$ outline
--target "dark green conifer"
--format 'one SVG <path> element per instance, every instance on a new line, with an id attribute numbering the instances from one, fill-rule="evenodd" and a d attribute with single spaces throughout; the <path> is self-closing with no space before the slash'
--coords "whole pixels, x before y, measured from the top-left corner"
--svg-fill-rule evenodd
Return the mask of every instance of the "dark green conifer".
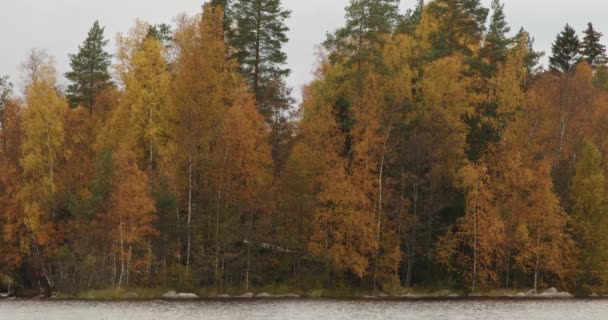
<path id="1" fill-rule="evenodd" d="M 400 21 L 397 27 L 397 32 L 410 35 L 414 34 L 416 29 L 420 23 L 422 17 L 422 13 L 424 9 L 425 1 L 423 0 L 418 0 L 415 9 L 408 9 L 406 13 L 402 16 Z"/>
<path id="2" fill-rule="evenodd" d="M 567 23 L 563 30 L 558 35 L 552 46 L 552 55 L 549 59 L 551 69 L 556 71 L 567 72 L 575 66 L 580 60 L 579 52 L 581 45 L 575 30 Z"/>
<path id="3" fill-rule="evenodd" d="M 588 22 L 588 28 L 584 32 L 585 35 L 581 44 L 580 49 L 580 53 L 583 59 L 590 65 L 594 68 L 606 65 L 608 58 L 606 55 L 606 47 L 600 43 L 603 34 L 595 30 L 592 23 Z"/>
<path id="4" fill-rule="evenodd" d="M 346 9 L 346 25 L 330 35 L 324 43 L 325 48 L 332 53 L 330 58 L 334 61 L 347 58 L 347 62 L 357 64 L 360 68 L 365 61 L 375 63 L 379 56 L 379 52 L 377 52 L 377 44 L 381 43 L 380 35 L 393 32 L 399 20 L 399 0 L 351 0 L 349 5 Z"/>
<path id="5" fill-rule="evenodd" d="M 289 29 L 286 24 L 286 20 L 291 16 L 291 12 L 283 8 L 280 0 L 236 0 L 231 9 L 235 23 L 236 30 L 231 35 L 229 41 L 234 51 L 234 58 L 238 61 L 240 70 L 249 83 L 255 96 L 258 107 L 269 123 L 274 112 L 271 108 L 273 100 L 282 99 L 288 99 L 288 97 L 277 97 L 269 95 L 270 91 L 274 93 L 281 92 L 268 87 L 279 78 L 283 79 L 290 74 L 290 70 L 286 66 L 287 56 L 283 50 L 283 46 L 288 42 L 287 33 Z"/>
<path id="6" fill-rule="evenodd" d="M 491 18 L 488 30 L 484 40 L 484 44 L 482 50 L 482 57 L 487 58 L 494 71 L 497 63 L 505 61 L 508 50 L 513 41 L 507 36 L 511 29 L 506 21 L 506 17 L 504 11 L 504 5 L 498 0 L 493 0 L 491 6 L 493 12 Z"/>
<path id="7" fill-rule="evenodd" d="M 485 25 L 489 11 L 488 9 L 483 7 L 479 0 L 436 0 L 428 4 L 428 12 L 439 22 L 439 27 L 436 33 L 431 36 L 433 50 L 427 55 L 431 60 L 445 57 L 457 52 L 464 54 L 466 56 L 472 56 L 471 47 L 482 42 L 485 30 Z"/>
<path id="8" fill-rule="evenodd" d="M 99 22 L 95 21 L 94 25 L 90 30 L 86 39 L 83 44 L 79 47 L 79 51 L 76 55 L 70 54 L 69 57 L 72 71 L 65 74 L 66 78 L 72 83 L 68 86 L 67 93 L 68 97 L 72 106 L 82 105 L 88 109 L 91 115 L 93 114 L 95 103 L 95 99 L 98 93 L 111 84 L 111 77 L 108 70 L 111 63 L 111 55 L 103 49 L 109 43 L 104 37 L 104 28 L 100 27 Z"/>

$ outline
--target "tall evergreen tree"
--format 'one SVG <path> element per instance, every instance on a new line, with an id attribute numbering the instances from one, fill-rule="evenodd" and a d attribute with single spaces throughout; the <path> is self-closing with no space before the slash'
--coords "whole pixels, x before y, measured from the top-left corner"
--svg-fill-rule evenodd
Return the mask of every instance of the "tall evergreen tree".
<path id="1" fill-rule="evenodd" d="M 432 59 L 438 59 L 449 55 L 455 52 L 460 52 L 466 55 L 471 55 L 474 47 L 478 47 L 482 40 L 485 29 L 485 25 L 489 10 L 481 5 L 480 0 L 436 0 L 428 4 L 428 9 L 424 11 L 428 13 L 426 27 L 430 29 L 421 31 L 429 33 L 424 36 L 430 43 L 432 50 L 428 56 Z"/>
<path id="2" fill-rule="evenodd" d="M 76 55 L 70 54 L 69 57 L 72 70 L 64 75 L 72 83 L 68 87 L 67 93 L 71 103 L 74 106 L 82 104 L 89 109 L 90 114 L 93 114 L 96 95 L 110 84 L 110 75 L 108 69 L 111 63 L 111 55 L 103 49 L 109 43 L 104 37 L 104 28 L 100 27 L 99 22 L 95 21 L 79 51 Z"/>
<path id="3" fill-rule="evenodd" d="M 423 0 L 418 0 L 415 9 L 408 9 L 406 13 L 400 19 L 400 21 L 397 27 L 397 32 L 412 35 L 414 34 L 416 29 L 420 23 L 422 17 L 422 13 L 424 9 L 425 1 Z"/>
<path id="4" fill-rule="evenodd" d="M 379 58 L 379 52 L 376 52 L 376 44 L 381 42 L 381 34 L 391 33 L 396 26 L 399 18 L 399 0 L 351 0 L 349 5 L 346 9 L 346 25 L 342 28 L 338 29 L 333 35 L 329 35 L 324 45 L 328 50 L 332 52 L 332 59 L 349 58 L 351 62 L 360 66 L 365 61 L 372 61 Z"/>
<path id="5" fill-rule="evenodd" d="M 281 0 L 237 0 L 231 8 L 236 25 L 236 29 L 229 41 L 235 51 L 234 56 L 239 63 L 240 71 L 246 78 L 255 95 L 256 101 L 261 112 L 270 123 L 273 112 L 271 109 L 272 101 L 278 98 L 268 93 L 271 91 L 276 92 L 268 88 L 276 78 L 284 78 L 290 74 L 290 69 L 285 67 L 287 57 L 282 48 L 288 41 L 287 33 L 289 29 L 285 22 L 291 15 L 291 11 L 282 8 Z M 290 99 L 287 97 L 278 97 L 282 99 Z"/>
<path id="6" fill-rule="evenodd" d="M 606 55 L 606 47 L 600 43 L 603 34 L 595 30 L 593 24 L 589 22 L 588 27 L 584 32 L 585 36 L 584 37 L 580 47 L 580 53 L 583 59 L 587 61 L 593 68 L 603 66 L 607 63 L 608 59 Z"/>
<path id="7" fill-rule="evenodd" d="M 507 36 L 511 29 L 506 21 L 504 10 L 504 5 L 498 0 L 493 0 L 491 6 L 493 12 L 488 31 L 485 37 L 484 44 L 482 51 L 482 55 L 488 59 L 490 64 L 495 66 L 499 62 L 504 62 L 510 45 L 512 43 L 512 39 Z"/>
<path id="8" fill-rule="evenodd" d="M 573 68 L 580 60 L 579 52 L 581 44 L 575 30 L 568 24 L 567 24 L 557 37 L 552 46 L 552 55 L 549 59 L 551 69 L 557 71 L 566 72 Z"/>

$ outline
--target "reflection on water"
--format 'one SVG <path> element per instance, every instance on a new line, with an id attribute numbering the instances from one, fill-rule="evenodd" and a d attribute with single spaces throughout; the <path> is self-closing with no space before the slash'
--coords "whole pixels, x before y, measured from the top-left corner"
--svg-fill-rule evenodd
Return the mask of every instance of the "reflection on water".
<path id="1" fill-rule="evenodd" d="M 529 301 L 342 301 L 309 300 L 275 301 L 204 301 L 182 302 L 151 301 L 145 302 L 35 301 L 15 300 L 13 301 L 0 301 L 0 319 L 17 320 L 43 319 L 48 320 L 73 320 L 90 319 L 108 320 L 123 319 L 127 320 L 170 319 L 188 320 L 193 319 L 267 320 L 298 319 L 330 320 L 345 319 L 401 319 L 405 320 L 444 319 L 477 319 L 482 320 L 511 319 L 590 320 L 599 320 L 608 319 L 608 300 Z"/>

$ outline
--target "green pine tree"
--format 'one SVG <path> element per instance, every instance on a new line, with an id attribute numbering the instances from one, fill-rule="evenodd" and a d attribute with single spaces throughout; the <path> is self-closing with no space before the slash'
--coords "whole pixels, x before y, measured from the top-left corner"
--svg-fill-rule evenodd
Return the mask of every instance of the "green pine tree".
<path id="1" fill-rule="evenodd" d="M 513 43 L 513 39 L 507 36 L 511 29 L 506 21 L 506 17 L 504 11 L 504 4 L 501 4 L 499 0 L 493 0 L 491 6 L 493 13 L 491 17 L 489 28 L 487 33 L 485 36 L 484 44 L 482 50 L 482 57 L 489 60 L 490 68 L 491 73 L 495 72 L 498 63 L 505 61 L 509 46 Z"/>
<path id="2" fill-rule="evenodd" d="M 111 55 L 103 50 L 109 41 L 104 39 L 104 28 L 100 27 L 99 22 L 95 21 L 94 25 L 90 30 L 86 39 L 80 48 L 77 55 L 69 54 L 71 71 L 65 74 L 66 77 L 71 83 L 68 87 L 67 93 L 70 101 L 73 106 L 82 105 L 88 109 L 91 115 L 93 114 L 96 95 L 106 87 L 111 84 L 111 77 L 108 70 L 111 63 Z"/>
<path id="3" fill-rule="evenodd" d="M 567 23 L 563 31 L 560 32 L 552 46 L 552 55 L 549 59 L 551 69 L 562 72 L 567 72 L 575 66 L 580 60 L 579 52 L 581 44 L 575 30 Z"/>
<path id="4" fill-rule="evenodd" d="M 377 44 L 381 43 L 380 35 L 392 33 L 397 25 L 399 18 L 399 0 L 351 0 L 349 5 L 346 9 L 346 25 L 342 28 L 338 29 L 334 34 L 329 35 L 324 45 L 332 54 L 330 58 L 334 61 L 347 58 L 349 63 L 359 65 L 358 70 L 366 62 L 376 63 L 380 56 L 377 50 Z"/>
<path id="5" fill-rule="evenodd" d="M 603 34 L 595 30 L 592 23 L 588 22 L 588 27 L 584 32 L 585 35 L 581 44 L 580 49 L 580 53 L 583 59 L 585 60 L 594 68 L 600 67 L 606 65 L 608 58 L 606 55 L 606 47 L 600 43 Z"/>
<path id="6" fill-rule="evenodd" d="M 438 30 L 431 36 L 432 48 L 434 49 L 428 54 L 431 60 L 442 58 L 457 52 L 461 53 L 467 56 L 473 55 L 471 48 L 482 42 L 485 30 L 485 25 L 489 11 L 488 9 L 483 7 L 479 0 L 436 0 L 427 5 L 429 14 L 434 17 L 439 26 Z"/>
<path id="7" fill-rule="evenodd" d="M 258 107 L 267 120 L 271 122 L 272 114 L 276 111 L 272 110 L 273 101 L 278 100 L 291 99 L 285 96 L 277 97 L 272 95 L 281 91 L 272 90 L 271 86 L 277 78 L 285 78 L 290 74 L 290 70 L 286 66 L 287 56 L 283 50 L 283 46 L 288 42 L 287 33 L 289 29 L 285 22 L 291 15 L 290 11 L 283 8 L 280 0 L 236 0 L 231 9 L 236 26 L 236 30 L 230 34 L 229 41 L 234 50 L 234 58 L 238 61 L 240 70 L 243 75 L 248 81 L 254 93 Z"/>
<path id="8" fill-rule="evenodd" d="M 164 47 L 168 48 L 173 40 L 173 34 L 170 26 L 166 24 L 162 23 L 157 25 L 150 25 L 148 30 L 148 34 L 147 36 L 155 38 L 162 43 Z"/>
<path id="9" fill-rule="evenodd" d="M 397 27 L 397 32 L 410 35 L 414 35 L 415 31 L 420 23 L 422 17 L 422 13 L 424 9 L 425 1 L 423 0 L 418 0 L 415 9 L 408 9 L 406 13 L 402 16 L 399 23 Z"/>

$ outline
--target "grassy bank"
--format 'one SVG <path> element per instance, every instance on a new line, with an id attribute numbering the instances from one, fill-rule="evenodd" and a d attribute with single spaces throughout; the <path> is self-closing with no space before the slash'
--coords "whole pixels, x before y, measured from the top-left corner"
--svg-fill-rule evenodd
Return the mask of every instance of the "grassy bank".
<path id="1" fill-rule="evenodd" d="M 125 287 L 119 288 L 110 288 L 89 290 L 73 294 L 58 293 L 55 298 L 64 299 L 81 299 L 104 300 L 140 299 L 144 300 L 157 299 L 161 299 L 164 294 L 171 291 L 194 293 L 201 298 L 216 298 L 220 295 L 226 295 L 232 297 L 238 297 L 248 292 L 253 293 L 255 297 L 260 294 L 267 294 L 272 297 L 281 297 L 287 295 L 296 295 L 303 298 L 324 298 L 328 299 L 351 298 L 366 298 L 375 297 L 380 298 L 419 297 L 423 298 L 464 297 L 465 293 L 452 290 L 432 288 L 402 289 L 386 292 L 369 290 L 351 289 L 321 289 L 305 290 L 284 286 L 269 286 L 248 290 L 241 288 L 229 288 L 220 290 L 215 288 L 205 288 L 181 291 L 170 288 L 145 288 L 137 287 L 129 288 Z M 485 297 L 506 297 L 526 290 L 500 290 L 496 289 L 482 292 L 475 295 Z"/>

